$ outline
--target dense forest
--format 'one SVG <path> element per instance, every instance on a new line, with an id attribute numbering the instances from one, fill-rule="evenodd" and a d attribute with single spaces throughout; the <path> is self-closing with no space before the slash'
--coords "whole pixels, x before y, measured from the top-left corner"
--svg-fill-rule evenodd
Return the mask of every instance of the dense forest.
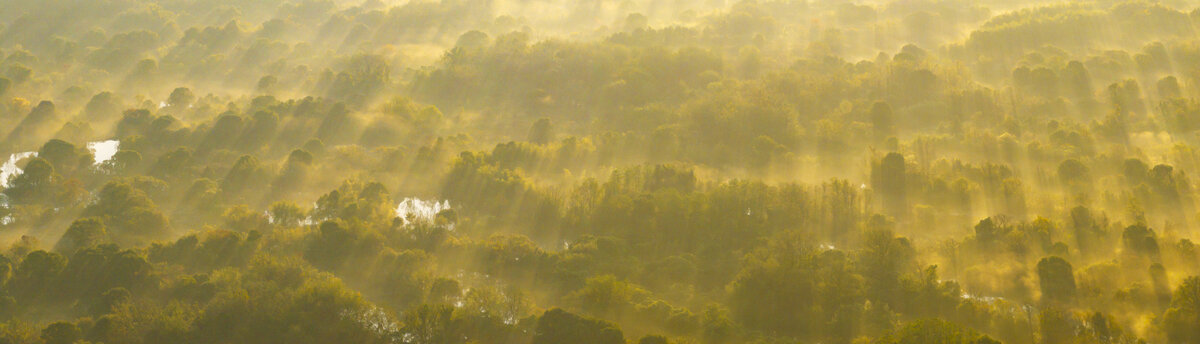
<path id="1" fill-rule="evenodd" d="M 1200 177 L 1200 96 L 1200 0 L 703 0 L 0 0 L 0 343 L 30 343 L 781 344 L 1200 343 Z"/>

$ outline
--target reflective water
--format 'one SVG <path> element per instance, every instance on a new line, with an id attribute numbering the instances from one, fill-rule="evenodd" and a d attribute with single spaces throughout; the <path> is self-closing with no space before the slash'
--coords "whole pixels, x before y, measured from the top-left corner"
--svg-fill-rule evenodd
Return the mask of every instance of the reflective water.
<path id="1" fill-rule="evenodd" d="M 396 215 L 403 220 L 405 224 L 409 224 L 410 215 L 413 219 L 420 220 L 429 222 L 433 222 L 437 214 L 444 210 L 451 209 L 449 201 L 431 201 L 414 198 L 407 198 L 400 202 L 396 210 Z"/>
<path id="2" fill-rule="evenodd" d="M 37 156 L 37 152 L 23 152 L 10 155 L 9 159 L 0 167 L 0 186 L 4 187 L 8 187 L 8 181 L 14 176 L 20 174 L 23 170 L 17 165 L 23 160 Z M 94 164 L 99 165 L 112 159 L 119 149 L 120 140 L 107 140 L 87 143 L 87 149 L 93 153 L 94 157 Z"/>
<path id="3" fill-rule="evenodd" d="M 94 165 L 99 165 L 112 159 L 119 149 L 120 144 L 120 140 L 108 140 L 106 141 L 101 141 L 91 142 L 87 144 L 87 148 L 94 154 Z"/>
<path id="4" fill-rule="evenodd" d="M 9 180 L 13 177 L 21 173 L 22 169 L 17 164 L 23 160 L 37 156 L 37 152 L 24 152 L 12 154 L 10 157 L 0 168 L 0 186 L 4 187 L 8 187 Z"/>

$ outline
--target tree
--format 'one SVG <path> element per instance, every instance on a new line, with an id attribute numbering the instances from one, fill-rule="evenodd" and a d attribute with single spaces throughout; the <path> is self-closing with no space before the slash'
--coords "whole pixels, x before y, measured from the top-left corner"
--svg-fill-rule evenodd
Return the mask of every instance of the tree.
<path id="1" fill-rule="evenodd" d="M 17 125 L 7 137 L 4 142 L 8 147 L 19 146 L 31 146 L 41 142 L 40 140 L 49 135 L 51 130 L 57 129 L 51 126 L 57 121 L 58 117 L 56 107 L 54 103 L 50 101 L 42 101 L 27 114 Z"/>
<path id="2" fill-rule="evenodd" d="M 242 270 L 244 275 L 234 279 L 232 289 L 213 297 L 182 334 L 190 341 L 198 343 L 262 342 L 275 343 L 314 343 L 348 342 L 374 344 L 393 343 L 402 336 L 395 328 L 395 320 L 385 312 L 368 304 L 359 293 L 349 289 L 334 277 L 316 272 L 300 264 L 269 259 L 261 259 Z M 163 312 L 166 317 L 171 312 Z"/>
<path id="3" fill-rule="evenodd" d="M 447 344 L 460 342 L 461 335 L 455 332 L 453 314 L 455 309 L 449 305 L 433 305 L 423 304 L 405 313 L 403 333 L 411 337 L 415 343 L 432 344 Z"/>
<path id="4" fill-rule="evenodd" d="M 271 184 L 272 191 L 271 194 L 276 197 L 285 197 L 285 196 L 299 193 L 307 180 L 314 158 L 312 154 L 305 150 L 299 149 L 292 151 L 289 155 L 282 168 Z"/>
<path id="5" fill-rule="evenodd" d="M 888 103 L 880 101 L 873 104 L 870 110 L 869 116 L 875 136 L 875 140 L 880 142 L 884 140 L 888 137 L 895 134 L 896 129 L 895 127 L 893 110 Z"/>
<path id="6" fill-rule="evenodd" d="M 855 265 L 865 280 L 866 296 L 874 303 L 886 304 L 895 309 L 901 297 L 900 281 L 902 276 L 910 271 L 916 272 L 916 265 L 914 260 L 916 253 L 911 243 L 907 238 L 897 237 L 889 230 L 874 230 L 864 234 L 864 248 L 857 254 Z"/>
<path id="7" fill-rule="evenodd" d="M 4 288 L 12 276 L 13 272 L 13 268 L 12 261 L 8 258 L 0 255 L 0 289 Z"/>
<path id="8" fill-rule="evenodd" d="M 99 121 L 108 121 L 114 119 L 121 114 L 121 112 L 125 107 L 114 93 L 105 91 L 105 92 L 98 93 L 91 98 L 84 109 L 84 113 L 88 119 Z"/>
<path id="9" fill-rule="evenodd" d="M 304 252 L 304 258 L 315 266 L 329 270 L 335 270 L 341 268 L 356 252 L 360 245 L 365 239 L 365 234 L 360 228 L 350 228 L 342 221 L 331 220 L 321 223 L 318 230 Z"/>
<path id="10" fill-rule="evenodd" d="M 388 62 L 383 56 L 377 55 L 359 54 L 350 58 L 343 71 L 339 72 L 334 79 L 328 91 L 328 96 L 333 99 L 343 101 L 356 106 L 363 105 L 370 101 L 386 86 L 391 82 L 391 67 Z"/>
<path id="11" fill-rule="evenodd" d="M 998 343 L 986 336 L 982 336 L 969 329 L 965 328 L 958 324 L 939 319 L 923 319 L 908 323 L 903 327 L 887 335 L 876 341 L 877 344 L 920 344 L 927 343 L 950 344 L 983 344 Z"/>
<path id="12" fill-rule="evenodd" d="M 112 238 L 118 242 L 134 242 L 157 238 L 165 234 L 169 223 L 167 217 L 159 211 L 157 207 L 143 191 L 134 188 L 129 184 L 117 181 L 113 181 L 106 184 L 97 195 L 95 202 L 85 208 L 82 217 L 96 217 L 101 219 L 111 231 Z"/>
<path id="13" fill-rule="evenodd" d="M 737 328 L 733 321 L 729 318 L 728 310 L 716 304 L 710 304 L 704 308 L 702 315 L 702 342 L 708 344 L 728 343 L 734 341 L 737 335 Z"/>
<path id="14" fill-rule="evenodd" d="M 54 294 L 59 289 L 56 283 L 67 264 L 66 258 L 59 254 L 38 250 L 29 253 L 21 262 L 10 282 L 11 289 L 18 300 L 29 305 L 43 297 L 48 297 Z"/>
<path id="15" fill-rule="evenodd" d="M 1038 317 L 1041 339 L 1040 343 L 1051 344 L 1069 344 L 1075 335 L 1074 322 L 1073 316 L 1070 311 L 1059 308 L 1056 306 L 1047 307 L 1041 311 Z"/>
<path id="16" fill-rule="evenodd" d="M 140 167 L 142 160 L 141 154 L 135 151 L 127 150 L 119 150 L 114 154 L 112 158 L 98 167 L 100 171 L 113 174 L 124 174 L 134 170 Z"/>
<path id="17" fill-rule="evenodd" d="M 189 180 L 192 176 L 192 164 L 193 154 L 191 149 L 184 147 L 179 147 L 158 157 L 152 166 L 150 166 L 148 175 L 168 181 L 177 180 Z"/>
<path id="18" fill-rule="evenodd" d="M 541 118 L 534 122 L 529 132 L 527 141 L 537 144 L 545 144 L 550 142 L 553 140 L 554 136 L 552 125 L 549 118 Z"/>
<path id="19" fill-rule="evenodd" d="M 894 152 L 886 155 L 880 162 L 877 170 L 873 171 L 875 183 L 874 187 L 880 192 L 884 207 L 889 215 L 898 218 L 906 218 L 907 209 L 906 190 L 907 192 L 906 180 L 905 159 L 903 155 Z"/>
<path id="20" fill-rule="evenodd" d="M 999 238 L 1004 235 L 1007 228 L 1002 224 L 997 224 L 998 220 L 991 217 L 989 217 L 982 220 L 974 226 L 975 240 L 983 246 L 985 247 L 989 247 Z"/>
<path id="21" fill-rule="evenodd" d="M 1100 312 L 1094 312 L 1088 319 L 1097 339 L 1107 342 L 1112 340 L 1116 331 L 1110 327 L 1110 319 Z"/>
<path id="22" fill-rule="evenodd" d="M 619 280 L 611 275 L 589 278 L 583 288 L 567 296 L 578 303 L 584 311 L 594 316 L 609 318 L 619 317 L 623 311 L 630 309 L 636 298 L 643 297 L 647 292 L 627 282 Z"/>
<path id="23" fill-rule="evenodd" d="M 271 75 L 267 75 L 260 78 L 256 84 L 255 90 L 259 93 L 264 94 L 273 94 L 275 91 L 279 83 L 278 77 Z"/>
<path id="24" fill-rule="evenodd" d="M 233 146 L 245 126 L 245 122 L 244 118 L 234 113 L 225 113 L 219 117 L 212 127 L 204 137 L 204 141 L 200 144 L 198 150 L 200 153 L 228 148 Z"/>
<path id="25" fill-rule="evenodd" d="M 736 319 L 750 328 L 776 335 L 797 336 L 811 336 L 812 323 L 804 320 L 825 318 L 826 314 L 815 312 L 817 305 L 825 295 L 821 295 L 817 285 L 827 276 L 819 276 L 816 270 L 814 252 L 808 248 L 778 247 L 774 249 L 750 254 L 744 259 L 746 263 L 729 287 L 730 295 L 730 306 Z"/>
<path id="26" fill-rule="evenodd" d="M 463 291 L 458 281 L 454 279 L 446 278 L 439 278 L 434 281 L 430 287 L 428 298 L 432 301 L 439 303 L 450 304 L 461 298 Z"/>
<path id="27" fill-rule="evenodd" d="M 72 344 L 81 339 L 82 337 L 82 332 L 75 324 L 67 322 L 56 322 L 46 327 L 41 333 L 41 338 L 45 344 Z"/>
<path id="28" fill-rule="evenodd" d="M 668 344 L 670 343 L 666 337 L 659 335 L 646 335 L 639 340 L 637 344 Z"/>
<path id="29" fill-rule="evenodd" d="M 252 210 L 248 207 L 244 205 L 229 207 L 222 215 L 222 217 L 225 227 L 231 230 L 241 232 L 263 232 L 270 228 L 271 224 L 269 215 L 260 211 Z"/>
<path id="30" fill-rule="evenodd" d="M 32 158 L 21 172 L 9 182 L 9 187 L 3 191 L 13 202 L 20 204 L 32 204 L 52 201 L 56 195 L 56 181 L 58 177 L 53 166 L 46 159 Z"/>
<path id="31" fill-rule="evenodd" d="M 1156 85 L 1159 97 L 1166 99 L 1182 97 L 1182 91 L 1178 79 L 1173 76 L 1166 76 L 1159 80 Z"/>
<path id="32" fill-rule="evenodd" d="M 1078 101 L 1085 101 L 1094 99 L 1094 87 L 1089 72 L 1083 64 L 1079 61 L 1070 61 L 1067 65 L 1063 73 L 1062 78 L 1069 96 Z"/>
<path id="33" fill-rule="evenodd" d="M 1037 265 L 1037 272 L 1039 279 L 1042 294 L 1044 302 L 1053 303 L 1068 302 L 1073 299 L 1076 292 L 1076 286 L 1071 264 L 1064 259 L 1056 256 L 1041 258 Z"/>
<path id="34" fill-rule="evenodd" d="M 97 317 L 117 311 L 119 307 L 130 302 L 132 299 L 132 294 L 125 288 L 121 287 L 117 287 L 104 292 L 99 299 L 90 309 L 90 313 Z"/>
<path id="35" fill-rule="evenodd" d="M 279 117 L 275 112 L 271 111 L 262 110 L 256 112 L 251 119 L 249 124 L 237 140 L 235 147 L 243 151 L 249 152 L 253 152 L 261 148 L 272 141 L 275 137 L 280 121 Z"/>
<path id="36" fill-rule="evenodd" d="M 1065 185 L 1075 190 L 1086 187 L 1090 179 L 1088 167 L 1075 159 L 1068 159 L 1059 164 L 1057 171 L 1060 181 Z"/>
<path id="37" fill-rule="evenodd" d="M 565 311 L 558 308 L 554 308 L 545 312 L 538 320 L 532 344 L 550 344 L 567 343 L 590 344 L 625 344 L 623 333 L 612 324 L 604 321 L 582 317 Z"/>
<path id="38" fill-rule="evenodd" d="M 85 300 L 93 300 L 112 288 L 123 288 L 134 291 L 141 292 L 154 285 L 153 268 L 143 255 L 137 252 L 129 250 L 121 250 L 114 245 L 107 244 L 82 249 L 73 253 L 63 271 L 61 279 L 63 286 L 61 296 L 81 298 Z"/>
<path id="39" fill-rule="evenodd" d="M 293 202 L 281 201 L 272 204 L 268 211 L 271 223 L 281 227 L 289 228 L 299 226 L 305 218 L 305 211 Z"/>
<path id="40" fill-rule="evenodd" d="M 94 246 L 108 241 L 108 235 L 103 222 L 100 218 L 93 217 L 77 219 L 73 222 L 55 246 L 55 251 L 64 254 L 69 255 L 80 249 Z"/>
<path id="41" fill-rule="evenodd" d="M 1122 240 L 1125 250 L 1135 255 L 1144 257 L 1157 258 L 1159 254 L 1159 246 L 1154 231 L 1144 225 L 1131 225 L 1124 230 L 1122 234 Z"/>
<path id="42" fill-rule="evenodd" d="M 1072 234 L 1075 239 L 1075 242 L 1081 252 L 1086 255 L 1091 254 L 1092 243 L 1098 239 L 1100 235 L 1100 230 L 1099 225 L 1088 208 L 1080 206 L 1071 209 L 1070 215 L 1072 228 Z"/>
<path id="43" fill-rule="evenodd" d="M 188 88 L 184 87 L 180 87 L 173 90 L 169 96 L 167 101 L 167 105 L 176 108 L 182 109 L 190 107 L 196 99 L 195 94 Z"/>
<path id="44" fill-rule="evenodd" d="M 81 156 L 74 145 L 58 139 L 53 139 L 46 142 L 38 151 L 38 157 L 44 159 L 59 171 L 73 171 L 80 164 Z M 66 175 L 70 172 L 62 172 Z"/>
<path id="45" fill-rule="evenodd" d="M 265 186 L 269 180 L 266 173 L 256 157 L 245 155 L 238 159 L 223 179 L 220 186 L 223 193 L 236 200 L 239 196 Z"/>
<path id="46" fill-rule="evenodd" d="M 1184 280 L 1176 289 L 1169 307 L 1162 317 L 1162 326 L 1168 338 L 1171 343 L 1195 343 L 1200 342 L 1200 321 L 1200 277 L 1192 276 Z"/>

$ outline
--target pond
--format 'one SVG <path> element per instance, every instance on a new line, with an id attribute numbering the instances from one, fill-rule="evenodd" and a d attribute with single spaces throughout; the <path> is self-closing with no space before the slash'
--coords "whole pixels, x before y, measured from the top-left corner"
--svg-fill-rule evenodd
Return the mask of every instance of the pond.
<path id="1" fill-rule="evenodd" d="M 409 224 L 409 220 L 410 216 L 414 219 L 432 223 L 435 219 L 437 214 L 442 211 L 452 209 L 448 200 L 440 201 L 435 201 L 425 200 L 409 197 L 400 202 L 396 209 L 396 215 L 403 220 L 405 224 Z"/>
<path id="2" fill-rule="evenodd" d="M 94 165 L 100 165 L 112 159 L 119 149 L 120 144 L 120 140 L 107 140 L 105 141 L 101 141 L 91 142 L 87 144 L 88 150 L 92 152 L 94 156 Z"/>

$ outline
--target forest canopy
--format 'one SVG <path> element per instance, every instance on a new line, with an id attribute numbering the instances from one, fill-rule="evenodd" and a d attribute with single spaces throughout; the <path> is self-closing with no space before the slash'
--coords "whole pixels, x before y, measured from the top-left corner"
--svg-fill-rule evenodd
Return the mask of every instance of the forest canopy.
<path id="1" fill-rule="evenodd" d="M 1200 2 L 1192 0 L 711 0 L 0 0 L 0 343 L 258 343 L 527 344 L 956 343 L 969 344 L 1200 343 L 1200 187 L 1189 178 L 1200 171 Z"/>

